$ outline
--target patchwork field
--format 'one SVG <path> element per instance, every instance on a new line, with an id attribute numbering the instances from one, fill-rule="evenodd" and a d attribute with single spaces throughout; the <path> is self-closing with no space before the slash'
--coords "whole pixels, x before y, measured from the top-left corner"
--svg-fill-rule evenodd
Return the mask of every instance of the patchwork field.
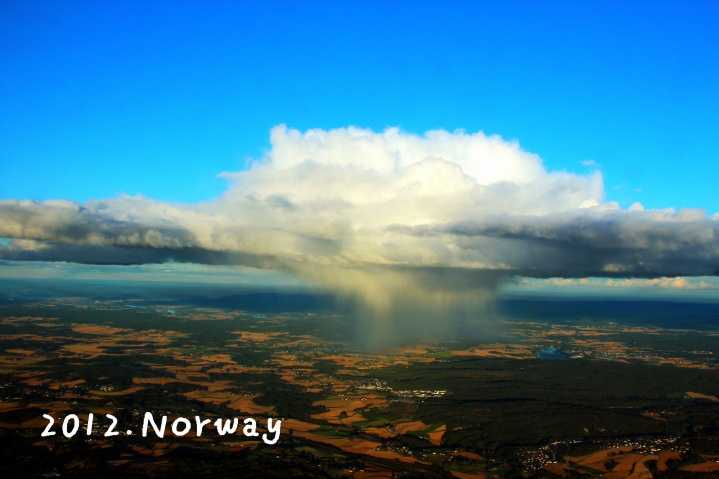
<path id="1" fill-rule="evenodd" d="M 296 312 L 259 313 L 237 308 L 198 308 L 191 305 L 93 301 L 59 298 L 49 301 L 0 305 L 0 433 L 7 472 L 84 477 L 197 476 L 285 477 L 287 470 L 304 477 L 447 477 L 470 478 L 511 477 L 710 477 L 717 472 L 719 453 L 719 334 L 712 330 L 671 329 L 606 322 L 549 323 L 525 319 L 504 321 L 505 339 L 425 343 L 370 351 L 346 340 L 340 332 L 351 329 L 351 319 L 339 314 Z M 216 435 L 162 439 L 123 434 L 125 429 L 139 430 L 144 410 L 175 417 L 227 417 L 280 418 L 283 422 L 280 443 L 272 448 L 251 437 Z M 88 412 L 115 414 L 121 425 L 121 437 L 86 436 L 41 438 L 45 412 L 59 418 L 72 412 L 84 418 Z"/>

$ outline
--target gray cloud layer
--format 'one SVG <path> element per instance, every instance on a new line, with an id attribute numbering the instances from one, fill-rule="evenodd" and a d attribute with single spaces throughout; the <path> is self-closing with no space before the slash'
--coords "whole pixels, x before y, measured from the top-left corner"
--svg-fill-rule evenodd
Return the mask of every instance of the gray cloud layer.
<path id="1" fill-rule="evenodd" d="M 422 226 L 412 228 L 396 227 L 400 231 L 412 235 L 428 237 L 443 237 L 461 244 L 463 249 L 469 252 L 491 249 L 511 269 L 524 276 L 555 277 L 618 276 L 651 277 L 688 275 L 719 275 L 719 223 L 697 211 L 637 211 L 592 209 L 539 216 L 509 216 L 489 218 L 484 221 Z"/>

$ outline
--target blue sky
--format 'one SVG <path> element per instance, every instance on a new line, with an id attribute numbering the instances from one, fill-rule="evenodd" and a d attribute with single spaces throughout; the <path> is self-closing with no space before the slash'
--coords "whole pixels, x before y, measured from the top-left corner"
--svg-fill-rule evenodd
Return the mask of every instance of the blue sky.
<path id="1" fill-rule="evenodd" d="M 248 157 L 258 157 L 268 145 L 268 129 L 280 122 L 299 129 L 356 125 L 380 129 L 393 124 L 413 133 L 435 128 L 478 130 L 518 139 L 525 149 L 540 154 L 550 170 L 586 171 L 582 161 L 596 161 L 605 176 L 607 196 L 625 205 L 638 200 L 648 207 L 696 207 L 719 211 L 715 183 L 719 146 L 719 2 L 502 2 L 342 2 L 226 2 L 5 2 L 0 10 L 0 198 L 63 198 L 81 201 L 135 192 L 163 200 L 187 202 L 213 198 L 225 188 L 218 172 L 243 168 Z"/>

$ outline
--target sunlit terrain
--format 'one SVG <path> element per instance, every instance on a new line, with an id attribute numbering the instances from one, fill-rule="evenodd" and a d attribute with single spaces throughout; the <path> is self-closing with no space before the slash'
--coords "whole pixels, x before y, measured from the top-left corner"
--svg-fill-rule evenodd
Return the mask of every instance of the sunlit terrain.
<path id="1" fill-rule="evenodd" d="M 309 477 L 510 477 L 679 477 L 719 470 L 719 334 L 709 319 L 719 311 L 714 304 L 664 306 L 683 308 L 695 322 L 678 330 L 642 318 L 568 319 L 550 315 L 557 302 L 509 300 L 499 310 L 494 333 L 487 340 L 459 338 L 371 350 L 351 340 L 358 321 L 349 314 L 318 306 L 309 299 L 282 310 L 282 295 L 278 292 L 271 311 L 263 311 L 251 294 L 219 301 L 223 306 L 189 304 L 156 292 L 122 299 L 87 295 L 28 298 L 18 294 L 5 298 L 0 306 L 0 421 L 5 454 L 18 458 L 2 467 L 60 476 L 207 475 L 222 477 L 238 474 L 263 477 L 290 472 Z M 175 417 L 227 417 L 282 418 L 282 439 L 273 447 L 242 435 L 163 438 L 126 435 L 125 429 L 139 430 L 144 410 Z M 81 415 L 111 413 L 119 417 L 121 437 L 85 436 L 40 438 L 44 412 L 59 417 L 72 412 Z M 647 302 L 645 312 L 662 306 Z"/>

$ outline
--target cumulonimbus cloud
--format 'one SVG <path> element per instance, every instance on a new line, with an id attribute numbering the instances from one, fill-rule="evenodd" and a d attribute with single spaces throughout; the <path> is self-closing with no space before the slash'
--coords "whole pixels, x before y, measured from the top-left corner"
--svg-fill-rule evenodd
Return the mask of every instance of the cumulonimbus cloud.
<path id="1" fill-rule="evenodd" d="M 0 258 L 24 260 L 62 260 L 82 263 L 131 264 L 176 261 L 217 264 L 237 264 L 288 271 L 357 298 L 369 317 L 408 318 L 406 330 L 434 337 L 447 326 L 435 318 L 467 313 L 475 316 L 505 277 L 522 276 L 571 278 L 588 276 L 653 277 L 719 274 L 719 219 L 694 210 L 647 211 L 637 204 L 625 210 L 604 199 L 602 175 L 597 171 L 584 175 L 547 171 L 538 156 L 525 151 L 516 143 L 480 133 L 432 131 L 420 136 L 389 129 L 379 133 L 359 128 L 299 131 L 280 126 L 272 129 L 270 151 L 245 171 L 222 173 L 230 185 L 219 199 L 197 204 L 169 204 L 134 195 L 80 204 L 64 201 L 7 200 L 0 202 L 0 236 L 13 239 L 0 250 Z M 385 321 L 374 335 L 387 336 Z"/>
<path id="2" fill-rule="evenodd" d="M 169 260 L 220 263 L 244 263 L 260 266 L 299 269 L 330 267 L 451 268 L 537 276 L 577 276 L 596 275 L 649 276 L 717 274 L 719 270 L 718 220 L 698 211 L 645 211 L 639 207 L 625 210 L 604 201 L 601 173 L 582 175 L 547 171 L 538 156 L 525 151 L 516 143 L 480 133 L 433 131 L 420 135 L 407 134 L 393 128 L 380 133 L 358 128 L 299 131 L 280 126 L 272 129 L 270 151 L 246 171 L 222 174 L 231 184 L 223 196 L 215 201 L 190 205 L 168 204 L 141 197 L 124 197 L 81 204 L 64 201 L 0 201 L 0 236 L 18 239 L 0 252 L 4 258 L 63 260 L 97 263 L 143 263 Z"/>

